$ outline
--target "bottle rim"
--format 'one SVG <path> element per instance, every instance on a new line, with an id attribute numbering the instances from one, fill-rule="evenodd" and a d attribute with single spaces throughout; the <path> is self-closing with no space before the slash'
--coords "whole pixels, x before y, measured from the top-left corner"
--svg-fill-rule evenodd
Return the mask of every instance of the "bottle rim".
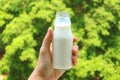
<path id="1" fill-rule="evenodd" d="M 68 12 L 57 12 L 56 15 L 56 17 L 70 17 L 70 13 Z"/>

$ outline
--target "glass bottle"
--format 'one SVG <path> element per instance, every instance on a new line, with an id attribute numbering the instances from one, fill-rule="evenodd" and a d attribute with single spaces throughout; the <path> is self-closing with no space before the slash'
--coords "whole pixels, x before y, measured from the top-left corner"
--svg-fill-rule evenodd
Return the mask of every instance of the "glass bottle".
<path id="1" fill-rule="evenodd" d="M 57 12 L 56 15 L 56 17 L 54 25 L 55 28 L 54 29 L 53 44 L 53 68 L 58 69 L 70 69 L 72 66 L 72 49 L 73 41 L 73 37 L 71 29 L 71 24 L 70 17 L 68 12 Z"/>

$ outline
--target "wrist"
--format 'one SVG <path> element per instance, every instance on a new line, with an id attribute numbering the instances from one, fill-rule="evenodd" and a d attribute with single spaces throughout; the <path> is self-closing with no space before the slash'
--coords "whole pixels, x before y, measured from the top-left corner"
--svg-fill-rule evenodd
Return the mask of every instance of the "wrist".
<path id="1" fill-rule="evenodd" d="M 49 80 L 45 78 L 44 75 L 34 70 L 28 79 L 29 80 Z"/>

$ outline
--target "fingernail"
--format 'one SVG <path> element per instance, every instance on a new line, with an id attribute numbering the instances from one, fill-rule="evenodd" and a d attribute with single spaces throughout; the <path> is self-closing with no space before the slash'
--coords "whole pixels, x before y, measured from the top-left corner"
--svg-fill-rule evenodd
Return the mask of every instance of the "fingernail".
<path id="1" fill-rule="evenodd" d="M 75 44 L 75 48 L 78 50 L 79 47 L 76 45 Z"/>
<path id="2" fill-rule="evenodd" d="M 74 47 L 75 52 L 76 51 L 78 51 L 78 46 L 76 44 Z"/>

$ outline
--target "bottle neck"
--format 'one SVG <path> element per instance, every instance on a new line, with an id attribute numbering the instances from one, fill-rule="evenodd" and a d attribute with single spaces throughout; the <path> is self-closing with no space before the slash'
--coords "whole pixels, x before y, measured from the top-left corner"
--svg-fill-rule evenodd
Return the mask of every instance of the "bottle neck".
<path id="1" fill-rule="evenodd" d="M 56 15 L 56 19 L 54 24 L 55 26 L 55 30 L 68 30 L 66 31 L 71 30 L 70 27 L 71 29 L 71 23 L 70 19 L 69 14 L 68 12 L 58 12 Z"/>
<path id="2" fill-rule="evenodd" d="M 69 17 L 57 17 L 55 21 L 55 28 L 58 28 L 56 27 L 66 29 L 71 28 L 71 24 L 70 19 Z"/>

